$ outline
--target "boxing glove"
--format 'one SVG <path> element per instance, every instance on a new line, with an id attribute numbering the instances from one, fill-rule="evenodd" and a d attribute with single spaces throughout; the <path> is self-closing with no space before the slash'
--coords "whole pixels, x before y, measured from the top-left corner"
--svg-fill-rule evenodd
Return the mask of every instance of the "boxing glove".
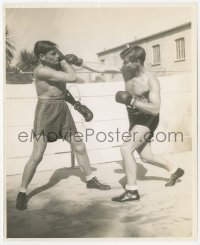
<path id="1" fill-rule="evenodd" d="M 76 103 L 74 105 L 74 109 L 76 110 L 81 114 L 82 114 L 86 122 L 88 122 L 92 120 L 93 118 L 93 114 L 92 112 L 87 106 L 83 105 L 78 101 L 76 101 Z"/>
<path id="2" fill-rule="evenodd" d="M 65 59 L 67 62 L 67 63 L 75 65 L 79 67 L 82 65 L 83 61 L 83 60 L 77 57 L 76 55 L 72 54 L 67 54 L 66 56 L 65 54 Z"/>
<path id="3" fill-rule="evenodd" d="M 73 104 L 74 109 L 78 111 L 81 115 L 82 114 L 86 122 L 88 122 L 92 120 L 93 118 L 93 114 L 89 109 L 89 108 L 84 105 L 83 105 L 78 101 L 76 101 L 74 97 L 72 95 L 67 89 L 66 91 L 65 98 L 67 102 L 71 104 L 72 106 Z"/>
<path id="4" fill-rule="evenodd" d="M 66 59 L 65 58 L 65 57 L 62 53 L 58 48 L 55 48 L 56 52 L 57 53 L 59 57 L 58 56 L 59 62 L 61 62 Z"/>
<path id="5" fill-rule="evenodd" d="M 129 106 L 134 107 L 134 106 L 136 102 L 136 98 L 132 97 L 128 92 L 124 91 L 118 91 L 115 96 L 116 103 L 117 102 L 122 104 L 126 104 L 124 105 Z"/>
<path id="6" fill-rule="evenodd" d="M 135 75 L 134 71 L 133 70 L 129 68 L 129 70 L 124 64 L 121 69 L 121 71 L 124 81 L 126 82 L 132 79 Z"/>

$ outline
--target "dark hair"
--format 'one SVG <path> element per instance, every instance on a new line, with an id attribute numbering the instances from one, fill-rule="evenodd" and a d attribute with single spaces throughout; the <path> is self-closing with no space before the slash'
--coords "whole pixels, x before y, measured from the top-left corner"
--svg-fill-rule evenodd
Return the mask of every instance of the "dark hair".
<path id="1" fill-rule="evenodd" d="M 133 47 L 129 47 L 125 49 L 120 53 L 120 56 L 123 60 L 126 57 L 128 57 L 131 63 L 132 62 L 133 62 L 138 59 L 143 66 L 146 57 L 146 53 L 144 49 L 140 46 L 131 46 Z"/>
<path id="2" fill-rule="evenodd" d="M 58 46 L 54 43 L 49 41 L 37 41 L 35 44 L 34 49 L 34 53 L 36 57 L 39 57 L 40 54 L 45 54 L 49 51 L 52 50 Z"/>

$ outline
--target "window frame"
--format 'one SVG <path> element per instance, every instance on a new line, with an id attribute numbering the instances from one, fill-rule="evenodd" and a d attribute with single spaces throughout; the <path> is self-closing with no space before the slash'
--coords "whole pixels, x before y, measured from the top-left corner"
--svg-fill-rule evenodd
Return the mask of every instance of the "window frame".
<path id="1" fill-rule="evenodd" d="M 161 51 L 160 46 L 160 44 L 156 44 L 152 46 L 152 54 L 153 52 L 152 59 L 152 66 L 156 66 L 161 64 L 161 54 L 160 49 Z M 156 54 L 155 54 L 154 50 L 156 50 L 156 46 L 158 48 L 159 52 Z M 155 62 L 156 59 L 154 58 L 158 58 L 158 60 L 159 61 Z M 154 55 L 158 55 L 158 57 L 154 57 L 156 56 Z"/>
<path id="2" fill-rule="evenodd" d="M 182 37 L 175 39 L 175 62 L 185 61 L 186 60 L 186 56 L 185 41 L 185 37 Z M 183 40 L 182 44 L 181 41 L 181 40 Z M 181 42 L 178 43 L 178 41 L 179 41 Z M 179 47 L 178 45 L 179 44 Z"/>

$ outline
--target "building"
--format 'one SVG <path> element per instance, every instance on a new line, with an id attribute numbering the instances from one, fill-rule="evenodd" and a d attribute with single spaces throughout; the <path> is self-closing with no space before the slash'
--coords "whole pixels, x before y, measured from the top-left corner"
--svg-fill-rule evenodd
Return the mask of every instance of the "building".
<path id="1" fill-rule="evenodd" d="M 143 38 L 135 40 L 131 42 L 109 49 L 97 53 L 99 61 L 104 64 L 112 65 L 121 66 L 122 62 L 119 55 L 121 51 L 127 47 L 127 45 L 138 45 L 143 47 L 146 51 L 146 57 L 145 66 L 152 72 L 159 76 L 170 75 L 185 72 L 191 72 L 191 22 L 184 24 Z M 119 75 L 106 75 L 106 81 L 111 81 L 120 79 Z"/>

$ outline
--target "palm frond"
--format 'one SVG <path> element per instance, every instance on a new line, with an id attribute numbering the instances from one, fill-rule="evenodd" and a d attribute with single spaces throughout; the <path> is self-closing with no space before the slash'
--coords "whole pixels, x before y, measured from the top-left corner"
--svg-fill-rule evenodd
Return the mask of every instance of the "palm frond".
<path id="1" fill-rule="evenodd" d="M 38 63 L 38 59 L 36 57 L 33 52 L 30 52 L 26 50 L 22 50 L 20 53 L 19 61 L 17 65 L 17 66 L 20 70 L 27 71 L 33 71 L 33 70 L 37 64 Z"/>
<path id="2" fill-rule="evenodd" d="M 5 31 L 6 37 L 6 61 L 7 65 L 8 63 L 9 65 L 14 57 L 14 54 L 16 49 L 15 48 L 15 44 L 13 38 L 13 36 L 14 30 L 10 30 L 7 25 L 6 28 L 6 33 Z"/>

